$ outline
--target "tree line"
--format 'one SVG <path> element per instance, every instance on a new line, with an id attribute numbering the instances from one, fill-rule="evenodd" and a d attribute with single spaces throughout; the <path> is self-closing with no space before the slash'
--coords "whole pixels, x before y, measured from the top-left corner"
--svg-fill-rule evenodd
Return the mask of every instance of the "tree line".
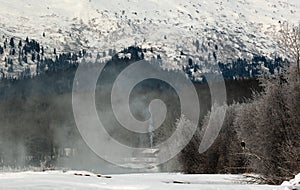
<path id="1" fill-rule="evenodd" d="M 274 75 L 260 75 L 259 79 L 262 92 L 253 92 L 252 98 L 245 99 L 244 103 L 236 103 L 213 106 L 211 110 L 204 119 L 193 139 L 181 153 L 179 159 L 183 166 L 183 170 L 187 173 L 253 173 L 260 174 L 255 180 L 272 184 L 279 184 L 283 181 L 291 178 L 300 171 L 300 101 L 300 72 L 299 68 L 300 46 L 300 25 L 291 27 L 286 23 L 282 23 L 279 33 L 279 48 L 282 48 L 290 59 L 292 65 L 288 67 L 284 67 L 283 71 Z M 222 123 L 222 130 L 211 148 L 201 155 L 198 151 L 199 145 L 203 136 L 203 131 L 209 127 L 217 127 Z M 225 119 L 223 123 L 217 115 L 221 112 L 225 113 Z M 213 118 L 214 122 L 209 122 L 209 117 Z"/>

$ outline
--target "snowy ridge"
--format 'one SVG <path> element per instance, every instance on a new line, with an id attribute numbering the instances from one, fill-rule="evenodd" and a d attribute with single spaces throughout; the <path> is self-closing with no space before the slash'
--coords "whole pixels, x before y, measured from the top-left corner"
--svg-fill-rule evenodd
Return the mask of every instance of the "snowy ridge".
<path id="1" fill-rule="evenodd" d="M 209 64 L 213 65 L 220 61 L 225 63 L 237 58 L 251 59 L 255 54 L 264 55 L 272 58 L 281 53 L 276 47 L 276 38 L 274 34 L 278 29 L 279 22 L 288 21 L 296 24 L 299 20 L 300 3 L 296 0 L 278 0 L 274 1 L 268 0 L 229 0 L 223 1 L 219 0 L 203 1 L 191 0 L 187 1 L 181 0 L 148 0 L 144 1 L 134 0 L 117 0 L 113 1 L 103 0 L 44 0 L 40 1 L 34 0 L 12 0 L 10 1 L 1 1 L 0 14 L 0 33 L 8 38 L 12 37 L 24 39 L 28 36 L 44 45 L 46 53 L 51 54 L 55 47 L 58 53 L 71 52 L 77 52 L 81 49 L 87 49 L 94 56 L 98 53 L 105 56 L 110 49 L 114 49 L 118 52 L 125 48 L 134 45 L 154 50 L 145 54 L 145 59 L 150 59 L 159 55 L 163 60 L 164 66 L 169 69 L 181 69 L 191 58 L 196 65 Z M 203 67 L 199 72 L 211 72 L 210 67 Z M 0 61 L 0 69 L 4 64 L 4 57 L 0 56 L 2 63 Z M 193 73 L 196 77 L 199 73 Z M 41 36 L 45 32 L 45 37 Z M 33 70 L 36 68 L 31 66 Z"/>

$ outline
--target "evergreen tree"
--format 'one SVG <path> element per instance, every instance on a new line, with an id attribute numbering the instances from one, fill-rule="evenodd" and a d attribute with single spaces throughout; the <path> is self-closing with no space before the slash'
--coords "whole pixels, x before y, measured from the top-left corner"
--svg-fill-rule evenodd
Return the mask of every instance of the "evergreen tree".
<path id="1" fill-rule="evenodd" d="M 8 64 L 13 65 L 13 60 L 9 58 L 8 60 Z"/>
<path id="2" fill-rule="evenodd" d="M 22 47 L 22 40 L 20 40 L 18 46 L 19 48 Z"/>
<path id="3" fill-rule="evenodd" d="M 40 60 L 40 54 L 37 54 L 37 62 L 40 62 L 41 58 Z"/>
<path id="4" fill-rule="evenodd" d="M 16 51 L 15 53 L 15 49 L 12 49 L 11 51 L 11 55 L 15 55 Z"/>
<path id="5" fill-rule="evenodd" d="M 200 44 L 198 38 L 195 43 L 197 53 L 199 50 L 199 48 Z"/>
<path id="6" fill-rule="evenodd" d="M 41 47 L 40 49 L 40 44 L 36 42 L 35 49 L 37 53 L 40 53 Z"/>
<path id="7" fill-rule="evenodd" d="M 98 51 L 96 58 L 96 60 L 99 60 L 101 57 Z"/>
<path id="8" fill-rule="evenodd" d="M 24 63 L 28 63 L 27 56 L 28 55 L 24 55 L 22 59 Z"/>
<path id="9" fill-rule="evenodd" d="M 32 62 L 36 61 L 35 60 L 35 53 L 33 53 L 31 57 Z"/>
<path id="10" fill-rule="evenodd" d="M 42 45 L 41 50 L 41 55 L 44 56 L 44 49 Z"/>
<path id="11" fill-rule="evenodd" d="M 14 71 L 13 66 L 11 66 L 8 68 L 8 72 L 13 73 Z"/>

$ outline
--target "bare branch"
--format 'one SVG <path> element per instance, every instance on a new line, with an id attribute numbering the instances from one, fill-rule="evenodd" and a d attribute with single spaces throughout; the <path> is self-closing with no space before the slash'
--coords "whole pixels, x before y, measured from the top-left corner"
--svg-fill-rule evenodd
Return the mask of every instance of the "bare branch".
<path id="1" fill-rule="evenodd" d="M 289 59 L 293 62 L 297 64 L 297 69 L 300 76 L 300 21 L 297 27 L 297 25 L 291 25 L 291 28 L 289 24 L 290 23 L 285 22 L 281 24 L 281 28 L 279 32 L 280 33 L 279 40 L 279 45 L 285 52 Z"/>

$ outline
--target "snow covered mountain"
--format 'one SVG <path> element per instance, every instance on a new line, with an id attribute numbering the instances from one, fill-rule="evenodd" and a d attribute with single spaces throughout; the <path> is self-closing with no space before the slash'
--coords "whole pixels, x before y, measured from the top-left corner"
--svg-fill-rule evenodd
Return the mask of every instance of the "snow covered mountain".
<path id="1" fill-rule="evenodd" d="M 281 54 L 276 45 L 276 38 L 275 33 L 278 29 L 280 22 L 286 21 L 296 24 L 299 20 L 300 4 L 298 0 L 228 0 L 224 1 L 220 0 L 201 1 L 197 0 L 116 0 L 112 1 L 104 0 L 17 0 L 4 1 L 0 0 L 0 35 L 7 44 L 11 38 L 24 41 L 28 37 L 42 45 L 45 56 L 52 59 L 56 57 L 53 53 L 73 53 L 84 49 L 90 53 L 89 59 L 95 62 L 98 53 L 101 57 L 111 56 L 112 49 L 118 52 L 130 46 L 138 46 L 148 50 L 145 54 L 145 59 L 161 57 L 163 61 L 163 67 L 170 69 L 180 69 L 192 60 L 194 65 L 198 65 L 200 69 L 190 71 L 193 76 L 197 76 L 204 72 L 211 72 L 212 68 L 208 65 L 215 65 L 219 62 L 227 63 L 238 58 L 251 60 L 255 54 L 273 58 Z M 37 67 L 36 59 L 32 59 L 32 54 L 28 57 L 28 61 L 18 61 L 18 55 L 12 55 L 11 48 L 0 55 L 0 70 L 2 74 L 13 76 L 29 68 L 31 74 L 35 75 Z M 7 64 L 9 57 L 14 60 L 10 68 Z M 35 55 L 42 53 L 35 51 Z M 21 51 L 15 48 L 17 53 Z"/>

